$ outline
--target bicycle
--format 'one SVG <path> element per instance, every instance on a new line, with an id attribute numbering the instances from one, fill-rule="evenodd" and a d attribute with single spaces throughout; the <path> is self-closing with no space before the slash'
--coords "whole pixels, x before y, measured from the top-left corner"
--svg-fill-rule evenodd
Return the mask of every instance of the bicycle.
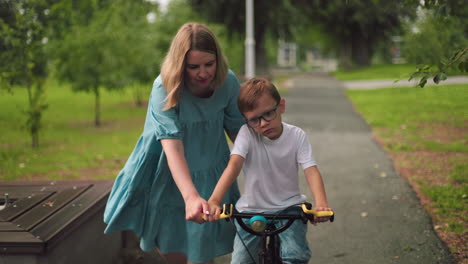
<path id="1" fill-rule="evenodd" d="M 280 264 L 282 263 L 280 255 L 280 242 L 278 236 L 279 234 L 287 229 L 297 220 L 301 220 L 305 225 L 309 221 L 313 221 L 315 217 L 330 217 L 330 222 L 334 221 L 334 211 L 316 211 L 312 209 L 312 204 L 305 202 L 300 205 L 303 212 L 296 214 L 282 214 L 246 213 L 238 212 L 233 204 L 224 204 L 219 218 L 228 221 L 232 221 L 232 219 L 236 219 L 240 226 L 249 233 L 258 236 L 262 236 L 262 248 L 259 254 L 260 260 L 260 264 Z M 273 220 L 283 220 L 288 219 L 284 225 L 276 227 Z M 247 225 L 242 219 L 249 219 L 249 225 Z M 250 255 L 253 261 L 255 262 L 252 255 Z"/>

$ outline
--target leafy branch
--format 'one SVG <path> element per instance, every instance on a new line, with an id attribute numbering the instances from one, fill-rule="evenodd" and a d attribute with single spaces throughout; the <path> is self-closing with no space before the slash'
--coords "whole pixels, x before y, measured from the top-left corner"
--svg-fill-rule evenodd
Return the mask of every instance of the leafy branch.
<path id="1" fill-rule="evenodd" d="M 466 47 L 457 51 L 453 54 L 449 60 L 441 60 L 435 68 L 433 65 L 422 65 L 418 66 L 416 71 L 410 76 L 409 81 L 420 78 L 420 79 L 417 85 L 422 88 L 427 84 L 428 79 L 433 78 L 434 83 L 438 84 L 442 81 L 447 79 L 447 71 L 456 67 L 457 67 L 459 71 L 464 72 L 468 72 L 468 47 Z"/>

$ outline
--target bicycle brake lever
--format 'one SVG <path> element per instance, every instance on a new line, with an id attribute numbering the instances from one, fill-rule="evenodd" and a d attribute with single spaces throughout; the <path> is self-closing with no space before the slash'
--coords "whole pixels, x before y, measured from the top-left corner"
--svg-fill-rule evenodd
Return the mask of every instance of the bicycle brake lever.
<path id="1" fill-rule="evenodd" d="M 223 208 L 221 213 L 220 214 L 220 218 L 218 219 L 227 219 L 231 217 L 233 213 L 233 204 L 223 204 Z M 207 221 L 207 215 L 203 213 L 202 212 L 202 216 L 203 220 Z M 226 207 L 229 206 L 229 208 Z"/>
<path id="2" fill-rule="evenodd" d="M 233 206 L 235 205 L 231 204 L 223 204 L 223 209 L 220 215 L 220 219 L 224 219 L 229 218 L 232 216 L 233 212 Z M 226 207 L 229 206 L 229 208 Z"/>

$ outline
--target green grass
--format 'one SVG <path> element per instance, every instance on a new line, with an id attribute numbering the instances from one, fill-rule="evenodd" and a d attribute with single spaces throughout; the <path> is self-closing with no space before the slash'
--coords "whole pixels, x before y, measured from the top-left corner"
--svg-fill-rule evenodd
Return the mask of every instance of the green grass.
<path id="1" fill-rule="evenodd" d="M 420 88 L 411 87 L 407 88 L 391 88 L 372 90 L 348 90 L 347 93 L 367 121 L 372 127 L 379 128 L 385 128 L 387 132 L 387 137 L 392 137 L 398 134 L 409 140 L 413 143 L 412 146 L 405 145 L 404 142 L 397 142 L 395 146 L 390 146 L 396 150 L 405 150 L 424 149 L 436 151 L 441 151 L 464 152 L 468 151 L 468 146 L 462 140 L 448 144 L 435 141 L 428 140 L 419 135 L 426 130 L 431 130 L 430 126 L 424 127 L 428 124 L 439 124 L 457 128 L 461 128 L 466 127 L 466 123 L 468 119 L 468 110 L 466 102 L 468 102 L 468 85 L 441 85 L 432 87 Z"/>
<path id="2" fill-rule="evenodd" d="M 408 87 L 404 88 L 391 88 L 372 90 L 348 90 L 347 94 L 354 104 L 356 108 L 373 128 L 378 130 L 386 145 L 387 150 L 396 155 L 405 151 L 417 151 L 456 152 L 464 156 L 468 151 L 467 141 L 468 135 L 463 134 L 467 127 L 468 121 L 468 85 L 441 85 L 423 88 Z M 436 212 L 437 216 L 445 221 L 448 225 L 447 231 L 458 233 L 465 231 L 468 218 L 466 211 L 468 204 L 468 177 L 466 159 L 454 163 L 454 168 L 447 177 L 451 184 L 439 185 L 428 182 L 420 183 L 422 187 L 421 191 L 433 201 L 432 207 Z M 440 142 L 428 136 L 436 134 L 442 126 L 449 132 L 457 131 L 462 135 L 448 142 Z"/>
<path id="3" fill-rule="evenodd" d="M 131 91 L 119 92 L 102 91 L 102 119 L 103 125 L 99 128 L 94 127 L 94 96 L 86 93 L 73 93 L 69 87 L 50 82 L 46 89 L 46 101 L 49 106 L 43 116 L 43 128 L 40 134 L 40 147 L 32 150 L 30 136 L 24 127 L 26 117 L 24 112 L 27 108 L 27 95 L 25 89 L 19 88 L 12 94 L 2 91 L 0 95 L 0 180 L 30 180 L 40 175 L 50 180 L 61 180 L 66 173 L 66 179 L 81 177 L 75 171 L 81 168 L 111 168 L 116 169 L 122 164 L 122 159 L 126 159 L 133 148 L 142 130 L 146 109 L 133 106 Z M 96 175 L 95 178 L 111 178 L 116 175 Z"/>
<path id="4" fill-rule="evenodd" d="M 332 72 L 336 79 L 344 81 L 363 80 L 393 79 L 403 79 L 407 80 L 412 73 L 416 70 L 416 66 L 411 64 L 382 64 L 380 65 L 375 65 L 347 72 L 339 71 Z"/>
<path id="5" fill-rule="evenodd" d="M 378 80 L 382 79 L 393 80 L 408 80 L 412 73 L 417 70 L 417 65 L 411 64 L 381 64 L 379 65 L 374 65 L 346 72 L 342 71 L 336 71 L 332 73 L 336 79 L 343 81 L 368 80 Z M 454 70 L 449 71 L 449 75 L 466 75 L 466 73 L 462 73 Z"/>
<path id="6" fill-rule="evenodd" d="M 468 184 L 468 164 L 459 164 L 457 165 L 456 165 L 454 170 L 449 176 L 451 180 L 452 181 L 459 184 Z M 468 192 L 464 194 L 466 194 L 466 196 L 468 196 Z"/>
<path id="7" fill-rule="evenodd" d="M 455 185 L 436 186 L 424 186 L 422 189 L 425 194 L 428 195 L 433 202 L 432 206 L 435 210 L 438 216 L 446 219 L 447 226 L 444 228 L 448 231 L 460 234 L 465 231 L 465 226 L 468 221 L 468 216 L 466 213 L 468 201 L 468 184 L 453 186 Z"/>

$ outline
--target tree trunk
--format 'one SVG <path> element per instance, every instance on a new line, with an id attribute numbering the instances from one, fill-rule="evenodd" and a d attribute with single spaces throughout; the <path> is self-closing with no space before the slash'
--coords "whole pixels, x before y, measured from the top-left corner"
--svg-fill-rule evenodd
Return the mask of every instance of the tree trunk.
<path id="1" fill-rule="evenodd" d="M 94 89 L 95 99 L 95 125 L 96 127 L 100 127 L 101 123 L 100 116 L 100 92 L 99 87 L 95 87 Z"/>
<path id="2" fill-rule="evenodd" d="M 27 117 L 26 126 L 29 130 L 32 142 L 32 148 L 39 148 L 39 133 L 41 126 L 42 112 L 47 108 L 46 104 L 42 103 L 44 92 L 43 88 L 42 83 L 38 83 L 34 85 L 27 85 L 28 98 L 29 104 L 29 108 L 27 112 Z"/>
<path id="3" fill-rule="evenodd" d="M 351 42 L 352 48 L 351 52 L 353 65 L 359 67 L 369 66 L 371 63 L 371 51 L 368 37 L 366 36 L 361 32 L 355 32 L 352 36 Z"/>
<path id="4" fill-rule="evenodd" d="M 352 70 L 354 68 L 358 68 L 368 66 L 371 64 L 371 60 L 372 50 L 370 47 L 368 37 L 359 32 L 354 32 L 351 38 L 352 39 L 342 40 L 341 43 L 339 61 L 340 68 L 346 71 Z"/>
<path id="5" fill-rule="evenodd" d="M 38 131 L 31 131 L 32 144 L 32 148 L 37 149 L 39 146 L 39 135 Z"/>
<path id="6" fill-rule="evenodd" d="M 141 84 L 133 84 L 132 87 L 133 92 L 135 101 L 135 105 L 138 107 L 142 107 L 143 105 L 143 95 L 145 90 L 143 88 Z"/>
<path id="7" fill-rule="evenodd" d="M 255 76 L 260 76 L 269 77 L 270 72 L 269 71 L 269 66 L 268 59 L 266 53 L 265 45 L 264 41 L 265 37 L 265 31 L 266 27 L 256 26 L 255 29 L 255 48 L 256 72 Z"/>
<path id="8" fill-rule="evenodd" d="M 344 71 L 348 71 L 352 69 L 352 47 L 350 42 L 346 41 L 341 41 L 341 44 L 339 54 L 339 68 L 343 70 Z"/>

